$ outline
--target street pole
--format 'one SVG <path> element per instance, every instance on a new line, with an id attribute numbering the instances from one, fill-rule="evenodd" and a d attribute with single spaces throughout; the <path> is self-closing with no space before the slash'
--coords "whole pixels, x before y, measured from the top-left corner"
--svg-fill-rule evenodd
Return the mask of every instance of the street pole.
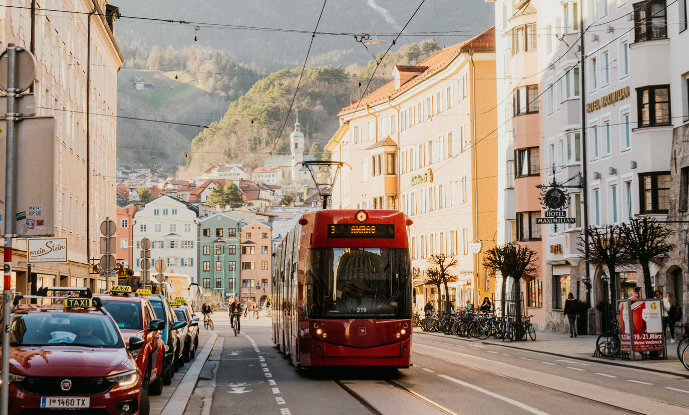
<path id="1" fill-rule="evenodd" d="M 583 12 L 580 11 L 580 22 L 579 26 L 580 30 L 581 55 L 580 60 L 580 80 L 581 86 L 580 93 L 581 115 L 581 140 L 582 162 L 582 191 L 583 213 L 583 227 L 585 231 L 589 228 L 588 213 L 587 171 L 588 158 L 587 152 L 586 129 L 586 103 L 584 97 L 586 96 L 585 69 L 585 45 L 584 36 L 585 34 Z M 589 237 L 588 232 L 584 232 L 585 260 L 585 272 L 586 300 L 589 307 L 591 307 L 591 290 L 592 282 L 590 277 L 589 256 Z"/>
<path id="2" fill-rule="evenodd" d="M 15 150 L 16 138 L 15 123 L 16 119 L 15 108 L 16 86 L 16 52 L 14 43 L 8 44 L 7 107 L 6 122 L 7 126 L 6 147 L 6 174 L 5 215 L 4 273 L 3 290 L 2 354 L 1 375 L 2 381 L 0 389 L 0 415 L 8 415 L 8 385 L 9 363 L 9 334 L 11 283 L 12 255 L 12 239 L 14 231 L 15 178 Z"/>

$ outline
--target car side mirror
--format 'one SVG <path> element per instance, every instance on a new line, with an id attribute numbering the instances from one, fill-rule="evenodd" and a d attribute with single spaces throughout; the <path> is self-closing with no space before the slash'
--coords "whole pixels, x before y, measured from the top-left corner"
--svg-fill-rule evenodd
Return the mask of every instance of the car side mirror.
<path id="1" fill-rule="evenodd" d="M 198 321 L 199 319 L 199 318 L 196 314 L 192 314 L 192 320 L 194 320 Z"/>
<path id="2" fill-rule="evenodd" d="M 134 351 L 139 350 L 144 346 L 145 342 L 145 340 L 141 338 L 136 336 L 132 336 L 129 340 L 129 346 L 128 350 L 131 352 Z"/>
<path id="3" fill-rule="evenodd" d="M 181 329 L 187 325 L 186 321 L 177 321 L 172 325 L 172 329 L 175 330 Z"/>
<path id="4" fill-rule="evenodd" d="M 195 319 L 193 320 L 189 323 L 190 328 L 191 327 L 193 327 L 198 326 L 199 320 L 197 319 Z"/>
<path id="5" fill-rule="evenodd" d="M 165 325 L 165 324 L 164 320 L 160 320 L 156 319 L 151 321 L 148 330 L 151 331 L 159 331 L 164 329 Z"/>

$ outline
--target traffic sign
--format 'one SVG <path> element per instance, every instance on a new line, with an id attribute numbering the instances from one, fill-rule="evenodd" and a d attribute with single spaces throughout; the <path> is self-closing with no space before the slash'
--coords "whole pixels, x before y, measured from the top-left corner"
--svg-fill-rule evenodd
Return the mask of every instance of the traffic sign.
<path id="1" fill-rule="evenodd" d="M 101 270 L 108 271 L 110 271 L 112 267 L 116 264 L 116 259 L 114 255 L 102 255 L 100 261 L 100 266 Z"/>
<path id="2" fill-rule="evenodd" d="M 166 269 L 166 264 L 163 260 L 159 259 L 155 261 L 155 270 L 159 273 L 163 273 Z"/>
<path id="3" fill-rule="evenodd" d="M 150 258 L 150 250 L 146 249 L 144 249 L 140 251 L 140 257 L 143 258 Z"/>
<path id="4" fill-rule="evenodd" d="M 30 51 L 20 47 L 15 47 L 15 64 L 16 68 L 15 83 L 17 93 L 23 92 L 33 85 L 36 75 L 36 61 L 34 56 Z M 9 51 L 7 48 L 0 56 L 0 89 L 6 92 L 8 85 L 8 67 Z"/>
<path id="5" fill-rule="evenodd" d="M 100 250 L 101 254 L 112 253 L 116 252 L 116 238 L 114 237 L 101 237 L 100 244 Z"/>
<path id="6" fill-rule="evenodd" d="M 146 238 L 144 238 L 141 240 L 141 244 L 140 244 L 142 249 L 147 250 L 151 248 L 151 243 L 150 239 Z"/>
<path id="7" fill-rule="evenodd" d="M 151 266 L 151 264 L 150 259 L 145 258 L 147 259 L 142 259 L 140 265 L 141 263 L 141 268 L 144 270 L 148 270 Z"/>
<path id="8" fill-rule="evenodd" d="M 110 237 L 116 234 L 116 225 L 114 221 L 108 219 L 101 222 L 100 228 L 101 232 L 101 233 L 107 237 Z"/>
<path id="9" fill-rule="evenodd" d="M 475 243 L 471 243 L 471 249 L 474 254 L 478 254 L 480 253 L 482 248 L 482 244 L 479 242 Z"/>

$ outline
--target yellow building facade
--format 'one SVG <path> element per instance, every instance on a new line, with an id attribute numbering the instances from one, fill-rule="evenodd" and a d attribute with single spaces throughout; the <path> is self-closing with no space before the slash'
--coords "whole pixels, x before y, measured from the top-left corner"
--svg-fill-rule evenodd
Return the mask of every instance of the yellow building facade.
<path id="1" fill-rule="evenodd" d="M 412 267 L 421 273 L 415 283 L 417 306 L 431 298 L 445 299 L 448 293 L 437 293 L 435 286 L 423 285 L 425 271 L 432 266 L 427 259 L 435 254 L 445 254 L 456 258 L 459 264 L 450 271 L 458 276 L 458 281 L 450 284 L 449 298 L 456 308 L 468 302 L 476 303 L 478 296 L 491 298 L 496 283 L 482 265 L 482 255 L 495 244 L 497 197 L 496 97 L 494 29 L 490 28 L 471 40 L 445 48 L 416 66 L 395 66 L 392 81 L 341 111 L 339 115 L 341 126 L 326 147 L 332 154 L 332 160 L 346 162 L 351 168 L 344 166 L 333 187 L 333 209 L 401 209 L 414 223 L 409 227 Z"/>

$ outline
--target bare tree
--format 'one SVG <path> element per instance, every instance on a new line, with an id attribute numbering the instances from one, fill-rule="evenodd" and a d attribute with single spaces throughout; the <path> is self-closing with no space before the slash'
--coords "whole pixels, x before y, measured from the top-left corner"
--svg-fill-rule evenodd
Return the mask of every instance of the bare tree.
<path id="1" fill-rule="evenodd" d="M 668 237 L 675 233 L 673 230 L 658 223 L 654 218 L 645 216 L 644 217 L 630 220 L 621 225 L 621 233 L 624 238 L 625 250 L 629 259 L 639 263 L 643 270 L 645 293 L 646 298 L 653 298 L 653 293 L 651 281 L 650 266 L 651 261 L 673 250 L 676 246 L 666 241 Z"/>
<path id="2" fill-rule="evenodd" d="M 449 292 L 448 282 L 455 282 L 458 280 L 457 276 L 449 272 L 449 269 L 454 267 L 458 264 L 458 260 L 454 257 L 441 253 L 442 254 L 433 255 L 428 258 L 428 262 L 435 265 L 439 273 L 439 277 L 443 285 L 444 285 L 447 304 L 449 305 Z M 449 306 L 445 306 L 449 309 L 444 309 L 443 312 L 450 312 Z"/>
<path id="3" fill-rule="evenodd" d="M 515 314 L 516 332 L 516 339 L 521 339 L 523 335 L 521 325 L 521 279 L 527 277 L 534 277 L 538 269 L 536 252 L 525 246 L 509 243 L 502 245 L 493 247 L 487 251 L 483 259 L 483 265 L 490 270 L 493 274 L 500 273 L 504 278 L 513 277 L 514 281 Z"/>
<path id="4" fill-rule="evenodd" d="M 442 280 L 440 272 L 436 267 L 427 269 L 425 273 L 426 277 L 424 283 L 426 285 L 433 285 L 437 287 L 437 292 L 440 293 L 441 289 Z"/>
<path id="5" fill-rule="evenodd" d="M 582 253 L 586 254 L 587 246 L 586 241 L 588 236 L 588 263 L 598 265 L 605 265 L 609 272 L 611 297 L 614 302 L 617 298 L 616 266 L 628 263 L 629 260 L 625 250 L 625 240 L 622 233 L 622 227 L 619 225 L 607 225 L 602 227 L 588 227 L 580 234 L 578 244 L 578 250 Z"/>

